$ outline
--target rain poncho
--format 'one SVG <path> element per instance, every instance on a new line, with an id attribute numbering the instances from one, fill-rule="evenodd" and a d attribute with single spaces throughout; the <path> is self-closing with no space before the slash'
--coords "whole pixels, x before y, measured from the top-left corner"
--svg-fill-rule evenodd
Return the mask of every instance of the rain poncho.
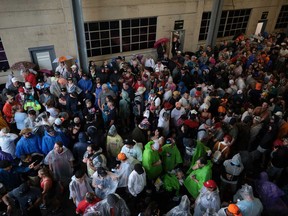
<path id="1" fill-rule="evenodd" d="M 174 169 L 177 165 L 183 162 L 181 155 L 175 143 L 174 145 L 171 144 L 167 144 L 162 147 L 162 151 L 161 153 L 164 171 L 170 171 Z"/>
<path id="2" fill-rule="evenodd" d="M 168 174 L 168 173 L 164 175 L 162 179 L 163 181 L 163 188 L 167 191 L 172 192 L 170 191 L 176 190 L 176 194 L 178 194 L 180 189 L 180 184 L 178 178 L 173 174 Z"/>
<path id="3" fill-rule="evenodd" d="M 160 157 L 158 151 L 154 151 L 151 146 L 154 144 L 154 141 L 150 141 L 145 145 L 145 149 L 143 153 L 142 162 L 144 168 L 149 179 L 154 179 L 160 175 L 162 171 L 162 166 L 161 164 L 157 166 L 153 166 L 156 162 L 160 160 Z"/>
<path id="4" fill-rule="evenodd" d="M 92 186 L 91 188 L 89 181 L 91 181 L 90 180 L 86 174 L 84 175 L 84 179 L 82 183 L 84 185 L 79 185 L 82 184 L 78 181 L 77 180 L 75 176 L 72 176 L 71 181 L 69 185 L 70 195 L 70 199 L 74 198 L 76 203 L 75 203 L 77 207 L 79 203 L 79 202 L 83 200 L 85 198 L 85 194 L 88 192 L 93 192 Z"/>
<path id="5" fill-rule="evenodd" d="M 118 169 L 116 169 L 115 174 L 119 177 L 119 181 L 118 185 L 119 189 L 121 187 L 127 187 L 128 183 L 128 178 L 132 171 L 133 171 L 134 165 L 131 163 L 133 162 L 128 159 L 124 160 L 126 161 L 122 161 Z"/>
<path id="6" fill-rule="evenodd" d="M 241 200 L 236 203 L 243 215 L 248 216 L 260 216 L 263 210 L 263 206 L 261 202 L 258 198 L 255 198 L 253 194 L 253 190 L 251 186 L 246 184 L 241 186 L 243 187 L 237 191 L 233 198 L 234 202 L 236 202 L 238 198 L 239 199 Z"/>
<path id="7" fill-rule="evenodd" d="M 200 191 L 203 186 L 203 183 L 212 178 L 212 165 L 211 161 L 207 161 L 209 162 L 203 167 L 192 171 L 189 175 L 184 182 L 184 184 L 187 189 L 194 199 L 198 196 Z M 197 183 L 193 180 L 190 178 L 194 175 L 195 177 L 199 182 Z"/>
<path id="8" fill-rule="evenodd" d="M 123 141 L 122 137 L 118 134 L 115 126 L 113 124 L 109 129 L 106 142 L 106 148 L 108 156 L 112 156 L 112 157 L 116 158 L 119 153 L 120 153 L 121 149 L 123 146 Z"/>
<path id="9" fill-rule="evenodd" d="M 97 186 L 95 188 L 95 192 L 96 196 L 100 198 L 100 199 L 104 199 L 108 196 L 107 195 L 115 192 L 117 188 L 118 184 L 118 180 L 117 180 L 115 175 L 112 173 L 108 171 L 107 170 L 107 175 L 104 177 L 99 176 L 97 172 L 97 171 L 93 174 L 92 179 L 93 177 L 92 184 L 93 186 Z"/>
<path id="10" fill-rule="evenodd" d="M 146 185 L 146 174 L 144 169 L 144 172 L 142 174 L 138 174 L 134 169 L 129 176 L 128 181 L 128 189 L 130 193 L 134 196 L 136 196 L 143 191 L 143 190 Z"/>
<path id="11" fill-rule="evenodd" d="M 72 163 L 74 159 L 73 155 L 70 150 L 68 150 L 64 145 L 63 147 L 63 151 L 60 153 L 59 153 L 55 151 L 54 150 L 49 152 L 47 156 L 45 157 L 44 162 L 47 166 L 48 164 L 51 171 L 52 169 L 53 174 L 55 179 L 68 184 L 73 174 L 73 172 Z"/>
<path id="12" fill-rule="evenodd" d="M 102 148 L 99 148 L 99 150 L 95 152 L 92 156 L 89 157 L 87 150 L 84 154 L 83 159 L 88 158 L 92 160 L 92 163 L 95 169 L 96 168 L 101 167 L 106 168 L 107 162 L 107 160 L 103 153 Z M 87 168 L 88 176 L 91 177 L 95 171 L 87 164 Z"/>
<path id="13" fill-rule="evenodd" d="M 121 94 L 122 98 L 119 102 L 119 116 L 121 116 L 121 118 L 125 119 L 129 117 L 130 115 L 130 102 L 131 104 L 130 99 L 128 93 L 126 91 L 122 90 Z"/>
<path id="14" fill-rule="evenodd" d="M 225 169 L 223 170 L 225 170 L 221 176 L 221 180 L 225 182 L 225 183 L 236 184 L 237 184 L 239 175 L 240 175 L 244 168 L 243 164 L 242 163 L 240 154 L 239 153 L 235 155 L 234 155 L 232 159 L 226 160 L 224 161 L 223 165 Z"/>
<path id="15" fill-rule="evenodd" d="M 207 209 L 212 209 L 215 211 L 213 212 L 218 212 L 220 208 L 221 201 L 220 200 L 219 193 L 218 189 L 217 189 L 213 191 L 209 191 L 205 186 L 201 189 L 200 193 L 195 202 L 194 216 L 201 216 L 205 213 Z"/>
<path id="16" fill-rule="evenodd" d="M 167 216 L 191 216 L 192 214 L 190 212 L 190 202 L 187 195 L 183 195 L 185 196 L 182 196 L 180 204 L 169 211 L 166 215 Z"/>
<path id="17" fill-rule="evenodd" d="M 287 207 L 281 198 L 281 196 L 284 196 L 284 192 L 275 184 L 269 181 L 269 180 L 268 176 L 266 172 L 262 172 L 260 175 L 260 179 L 256 180 L 255 189 L 260 198 L 262 202 L 264 207 L 264 211 L 269 215 L 288 215 L 288 209 Z"/>
<path id="18" fill-rule="evenodd" d="M 116 216 L 130 216 L 130 211 L 126 204 L 126 202 L 117 194 L 115 194 L 119 199 L 117 203 L 112 207 L 108 204 L 107 199 L 105 199 L 99 202 L 93 206 L 88 208 L 84 214 L 83 216 L 96 216 L 94 215 L 101 216 L 105 216 L 112 215 L 111 213 L 111 209 L 113 208 L 114 214 Z"/>
<path id="19" fill-rule="evenodd" d="M 20 158 L 21 155 L 36 153 L 42 153 L 41 150 L 41 139 L 39 136 L 35 135 L 32 135 L 28 138 L 27 138 L 23 136 L 21 138 L 17 143 L 16 147 L 16 151 L 15 153 L 18 158 Z"/>
<path id="20" fill-rule="evenodd" d="M 64 146 L 66 146 L 68 145 L 67 138 L 65 134 L 60 132 L 55 132 L 55 134 L 54 136 L 50 136 L 47 131 L 45 131 L 45 135 L 42 138 L 42 152 L 46 155 L 52 150 L 53 150 L 55 142 L 59 142 L 58 141 L 62 142 Z"/>
<path id="21" fill-rule="evenodd" d="M 193 154 L 191 162 L 191 165 L 188 171 L 187 170 L 188 175 L 192 170 L 192 168 L 196 162 L 199 158 L 204 156 L 206 155 L 206 151 L 210 150 L 209 149 L 209 148 L 205 146 L 202 142 L 198 141 L 196 143 L 196 148 L 194 153 Z"/>

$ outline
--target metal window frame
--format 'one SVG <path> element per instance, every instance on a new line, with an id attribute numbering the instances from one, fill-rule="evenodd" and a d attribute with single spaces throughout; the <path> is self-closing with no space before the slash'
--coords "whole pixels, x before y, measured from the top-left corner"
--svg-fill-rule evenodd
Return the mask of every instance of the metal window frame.
<path id="1" fill-rule="evenodd" d="M 140 18 L 122 19 L 120 20 L 99 21 L 93 22 L 85 22 L 86 25 L 87 23 L 87 29 L 84 34 L 88 33 L 88 40 L 85 39 L 86 44 L 88 42 L 90 46 L 89 50 L 90 54 L 89 57 L 93 57 L 92 50 L 95 49 L 100 49 L 101 55 L 103 55 L 102 50 L 104 48 L 110 48 L 110 53 L 108 54 L 113 54 L 112 50 L 112 44 L 111 41 L 114 37 L 112 39 L 111 34 L 111 30 L 119 30 L 119 37 L 120 41 L 119 45 L 115 46 L 113 46 L 114 47 L 120 46 L 120 52 L 123 52 L 123 37 L 122 30 L 125 29 L 129 29 L 130 31 L 129 37 L 130 39 L 130 44 L 129 42 L 130 49 L 128 50 L 132 51 L 132 45 L 137 43 L 140 49 L 140 44 L 144 42 L 147 43 L 147 48 L 150 48 L 149 43 L 153 40 L 149 40 L 149 36 L 154 33 L 155 35 L 155 39 L 152 41 L 154 42 L 156 38 L 157 29 L 157 19 L 158 17 L 142 17 Z M 101 22 L 109 22 L 109 27 L 106 31 L 110 32 L 109 33 L 109 42 L 109 46 L 106 46 L 102 47 L 101 44 L 101 40 L 102 40 L 101 36 L 101 32 L 99 24 Z M 94 32 L 98 32 L 99 34 L 99 39 L 100 45 L 101 46 L 97 47 L 92 46 L 92 41 L 90 34 Z M 133 27 L 131 25 L 128 27 L 123 28 L 122 25 L 122 21 L 127 20 L 134 20 L 137 19 L 139 22 L 139 26 Z M 99 28 L 99 30 L 94 31 L 90 31 L 90 24 L 93 23 L 97 23 Z M 119 22 L 119 28 L 115 28 L 111 29 L 110 26 L 110 22 L 114 21 L 112 22 L 117 21 Z M 148 21 L 147 25 L 143 26 L 142 27 L 140 21 L 144 18 L 148 18 Z M 151 19 L 152 18 L 156 18 L 156 24 L 150 25 L 149 19 Z M 136 42 L 132 42 L 132 37 L 137 35 L 140 39 Z M 147 29 L 147 33 L 143 34 L 141 34 L 141 28 L 144 27 L 148 28 Z M 132 34 L 132 29 L 139 29 L 139 30 L 138 34 Z M 146 35 L 147 37 L 145 41 L 140 40 L 141 36 L 142 35 Z M 150 32 L 150 27 L 155 27 L 155 32 Z"/>
<path id="2" fill-rule="evenodd" d="M 285 16 L 283 15 L 285 12 L 288 13 L 288 5 L 282 5 L 281 9 L 278 16 L 275 26 L 275 29 L 280 29 L 283 27 L 278 27 L 284 24 L 284 26 L 285 24 L 287 28 L 288 24 L 288 16 Z M 282 19 L 285 18 L 285 20 L 284 21 L 280 20 Z"/>

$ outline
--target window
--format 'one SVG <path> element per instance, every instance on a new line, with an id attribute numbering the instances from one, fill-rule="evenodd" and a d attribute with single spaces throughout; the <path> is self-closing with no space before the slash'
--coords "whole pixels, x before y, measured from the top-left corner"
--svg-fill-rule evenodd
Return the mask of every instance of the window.
<path id="1" fill-rule="evenodd" d="M 1 70 L 5 70 L 9 69 L 9 65 L 6 54 L 4 48 L 1 38 L 0 36 L 0 72 Z"/>
<path id="2" fill-rule="evenodd" d="M 128 19 L 122 20 L 112 21 L 90 22 L 84 23 L 85 33 L 87 52 L 88 57 L 131 51 L 142 49 L 153 48 L 154 43 L 156 38 L 157 17 L 151 17 L 149 18 Z"/>
<path id="3" fill-rule="evenodd" d="M 251 9 L 244 9 L 240 10 L 222 11 L 219 27 L 217 37 L 218 38 L 230 36 L 234 36 L 236 34 L 240 33 L 244 33 L 246 32 L 246 28 L 248 24 L 249 18 L 251 11 Z M 202 15 L 201 28 L 200 26 L 199 40 L 206 40 L 207 38 L 208 30 L 211 16 L 211 12 L 204 12 Z"/>
<path id="4" fill-rule="evenodd" d="M 288 5 L 283 5 L 282 7 L 279 15 L 277 21 L 275 28 L 276 29 L 282 28 L 286 28 L 288 24 Z"/>
<path id="5" fill-rule="evenodd" d="M 210 22 L 211 12 L 204 12 L 202 15 L 201 28 L 200 26 L 199 40 L 205 40 L 207 39 L 209 24 Z"/>

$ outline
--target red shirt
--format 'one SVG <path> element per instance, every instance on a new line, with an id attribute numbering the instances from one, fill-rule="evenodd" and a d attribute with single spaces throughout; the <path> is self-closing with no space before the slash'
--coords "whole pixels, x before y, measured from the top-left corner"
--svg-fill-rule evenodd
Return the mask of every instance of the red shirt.
<path id="1" fill-rule="evenodd" d="M 37 84 L 36 77 L 33 73 L 29 73 L 25 78 L 25 82 L 27 82 L 31 83 L 31 84 L 33 88 L 36 87 Z"/>
<path id="2" fill-rule="evenodd" d="M 89 207 L 94 205 L 100 201 L 101 201 L 101 199 L 97 197 L 96 197 L 94 201 L 92 203 L 88 203 L 85 199 L 79 202 L 78 207 L 77 205 L 76 213 L 79 214 L 83 215 L 84 214 L 86 209 Z"/>

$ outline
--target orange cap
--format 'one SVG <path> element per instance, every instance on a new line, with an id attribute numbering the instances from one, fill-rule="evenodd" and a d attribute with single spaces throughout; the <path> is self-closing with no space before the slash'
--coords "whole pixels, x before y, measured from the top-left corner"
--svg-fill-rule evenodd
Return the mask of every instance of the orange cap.
<path id="1" fill-rule="evenodd" d="M 242 215 L 239 208 L 236 204 L 229 204 L 228 208 L 227 209 L 229 212 L 236 216 L 242 216 Z"/>
<path id="2" fill-rule="evenodd" d="M 124 154 L 126 153 L 119 153 L 117 157 L 119 159 L 117 160 L 123 161 L 127 159 L 126 155 Z"/>

